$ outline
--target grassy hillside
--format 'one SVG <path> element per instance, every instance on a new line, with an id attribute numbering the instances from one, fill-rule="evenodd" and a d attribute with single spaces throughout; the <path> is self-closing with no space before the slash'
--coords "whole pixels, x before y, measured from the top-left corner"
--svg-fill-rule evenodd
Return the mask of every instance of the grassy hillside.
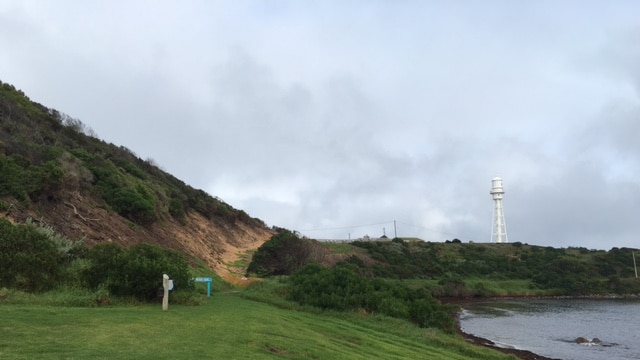
<path id="1" fill-rule="evenodd" d="M 213 297 L 203 306 L 170 306 L 169 312 L 162 312 L 159 305 L 128 307 L 78 308 L 6 304 L 0 306 L 3 334 L 0 338 L 0 358 L 15 359 L 210 359 L 373 359 L 514 359 L 494 351 L 469 345 L 461 338 L 445 335 L 433 329 L 420 329 L 406 322 L 382 317 L 365 317 L 354 314 L 315 313 L 282 309 L 274 306 L 245 299 L 234 294 L 221 294 Z"/>
<path id="2" fill-rule="evenodd" d="M 633 294 L 640 293 L 640 282 L 635 276 L 632 252 L 638 250 L 626 248 L 613 248 L 607 251 L 582 248 L 557 248 L 536 246 L 518 243 L 502 244 L 483 244 L 451 242 L 447 243 L 427 243 L 395 241 L 391 242 L 355 242 L 352 246 L 367 250 L 368 256 L 374 261 L 366 263 L 354 257 L 347 260 L 356 265 L 364 272 L 372 276 L 399 279 L 415 279 L 436 280 L 433 290 L 435 296 L 478 296 L 505 295 L 493 287 L 510 287 L 526 285 L 521 293 L 543 293 L 558 295 L 581 295 L 614 293 L 623 294 Z"/>
<path id="3" fill-rule="evenodd" d="M 281 244 L 274 242 L 274 238 L 259 248 L 249 269 L 260 275 L 292 274 L 308 263 L 318 263 L 330 267 L 338 265 L 347 266 L 364 278 L 384 278 L 420 286 L 428 286 L 435 297 L 469 297 L 539 295 L 640 294 L 640 281 L 635 277 L 633 254 L 638 249 L 622 248 L 613 248 L 607 251 L 582 248 L 554 248 L 515 243 L 498 244 L 484 243 L 462 243 L 458 241 L 439 243 L 400 240 L 328 244 L 315 242 L 308 239 L 291 239 Z M 325 248 L 325 252 L 315 250 L 319 243 Z M 296 262 L 282 261 L 294 257 Z"/>
<path id="4" fill-rule="evenodd" d="M 226 253 L 254 249 L 273 234 L 261 220 L 253 218 L 219 199 L 192 187 L 156 166 L 153 160 L 140 158 L 130 149 L 103 141 L 80 121 L 58 111 L 33 102 L 23 93 L 10 84 L 0 82 L 0 216 L 20 224 L 31 218 L 53 228 L 57 232 L 73 240 L 81 239 L 89 245 L 105 242 L 113 242 L 126 246 L 146 242 L 177 250 L 201 259 L 211 267 L 221 271 L 221 265 L 227 261 Z"/>

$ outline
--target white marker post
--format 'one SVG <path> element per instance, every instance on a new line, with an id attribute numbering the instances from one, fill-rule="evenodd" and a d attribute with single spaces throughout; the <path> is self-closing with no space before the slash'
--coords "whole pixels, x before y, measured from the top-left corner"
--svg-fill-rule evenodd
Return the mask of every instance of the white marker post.
<path id="1" fill-rule="evenodd" d="M 169 277 L 167 274 L 163 274 L 163 285 L 164 293 L 162 301 L 162 310 L 167 312 L 168 308 L 169 288 L 170 288 L 169 283 Z"/>

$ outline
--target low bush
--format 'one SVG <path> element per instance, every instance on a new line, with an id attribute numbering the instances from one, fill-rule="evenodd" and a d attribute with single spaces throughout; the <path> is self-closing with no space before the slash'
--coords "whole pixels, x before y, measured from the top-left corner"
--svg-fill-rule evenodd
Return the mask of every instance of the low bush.
<path id="1" fill-rule="evenodd" d="M 367 313 L 377 313 L 393 317 L 409 320 L 421 327 L 434 327 L 449 332 L 454 332 L 454 323 L 452 315 L 457 309 L 454 305 L 444 305 L 433 298 L 426 288 L 413 289 L 401 283 L 388 282 L 381 279 L 370 279 L 361 277 L 357 273 L 354 265 L 344 265 L 329 269 L 311 263 L 290 277 L 291 288 L 288 294 L 288 298 L 303 305 L 309 305 L 329 310 L 348 311 L 363 311 Z"/>
<path id="2" fill-rule="evenodd" d="M 311 240 L 300 238 L 292 232 L 287 230 L 284 230 L 271 237 L 271 239 L 258 248 L 252 257 L 252 261 L 247 268 L 247 272 L 261 276 L 288 275 L 293 273 L 301 268 L 311 261 L 315 259 L 320 251 L 321 246 Z"/>
<path id="3" fill-rule="evenodd" d="M 190 281 L 189 268 L 188 264 L 179 253 L 161 248 L 157 246 L 143 243 L 125 250 L 117 244 L 98 244 L 90 250 L 88 256 L 90 264 L 84 271 L 85 282 L 89 288 L 96 289 L 103 287 L 108 290 L 111 294 L 119 296 L 133 296 L 142 300 L 151 300 L 157 298 L 157 291 L 162 285 L 162 274 L 168 274 L 174 282 L 174 289 L 187 292 L 191 291 L 195 288 Z"/>
<path id="4" fill-rule="evenodd" d="M 0 218 L 0 286 L 2 286 L 35 292 L 48 290 L 54 288 L 59 282 L 63 259 L 55 245 L 46 234 L 41 233 L 33 225 L 15 225 L 4 219 Z"/>
<path id="5" fill-rule="evenodd" d="M 33 164 L 27 159 L 19 155 L 14 155 L 10 156 L 0 155 L 0 188 L 0 196 L 11 196 L 21 201 L 28 201 L 39 196 L 53 196 L 62 182 L 64 175 L 62 170 L 55 161 L 51 160 L 39 165 Z"/>

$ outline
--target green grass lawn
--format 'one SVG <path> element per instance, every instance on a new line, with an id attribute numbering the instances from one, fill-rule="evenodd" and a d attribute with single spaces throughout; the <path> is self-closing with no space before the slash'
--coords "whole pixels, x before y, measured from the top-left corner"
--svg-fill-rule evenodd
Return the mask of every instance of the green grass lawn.
<path id="1" fill-rule="evenodd" d="M 433 329 L 420 329 L 404 321 L 386 318 L 353 314 L 325 314 L 283 309 L 271 305 L 242 298 L 236 293 L 216 294 L 201 306 L 170 306 L 168 312 L 163 312 L 160 305 L 97 307 L 99 308 L 62 307 L 16 304 L 0 304 L 0 359 L 277 359 L 515 359 L 494 351 L 469 345 L 461 338 L 443 334 Z"/>
<path id="2" fill-rule="evenodd" d="M 481 283 L 489 291 L 488 296 L 540 296 L 549 295 L 551 292 L 547 289 L 538 289 L 534 288 L 532 280 L 519 279 L 501 280 L 478 278 L 471 278 L 469 279 L 465 279 L 465 283 L 472 289 L 476 289 L 478 284 Z"/>
<path id="3" fill-rule="evenodd" d="M 475 291 L 478 287 L 479 282 L 487 291 L 486 296 L 550 296 L 555 294 L 554 290 L 544 289 L 536 289 L 533 285 L 532 280 L 520 279 L 501 280 L 486 278 L 468 278 L 463 280 L 464 282 L 471 291 Z M 433 279 L 407 279 L 401 281 L 413 287 L 420 287 L 425 286 L 430 287 L 437 286 L 439 280 Z"/>
<path id="4" fill-rule="evenodd" d="M 330 249 L 332 253 L 337 254 L 343 254 L 352 253 L 358 249 L 360 248 L 354 248 L 351 244 L 347 243 L 341 243 L 323 242 L 322 245 Z"/>

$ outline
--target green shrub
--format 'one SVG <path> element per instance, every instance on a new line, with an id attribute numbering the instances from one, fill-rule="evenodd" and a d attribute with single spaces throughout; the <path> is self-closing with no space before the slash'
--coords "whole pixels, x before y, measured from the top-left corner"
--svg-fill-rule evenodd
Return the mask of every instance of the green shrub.
<path id="1" fill-rule="evenodd" d="M 25 224 L 34 228 L 38 232 L 46 236 L 55 246 L 63 261 L 70 262 L 80 256 L 85 252 L 86 248 L 84 245 L 82 240 L 74 241 L 58 233 L 50 226 L 46 224 L 35 224 L 31 218 L 28 218 Z"/>
<path id="2" fill-rule="evenodd" d="M 29 291 L 41 291 L 48 290 L 57 285 L 61 271 L 62 259 L 54 243 L 44 234 L 39 232 L 35 227 L 27 225 L 14 225 L 4 219 L 0 218 L 0 286 L 4 286 Z"/>
<path id="3" fill-rule="evenodd" d="M 84 149 L 82 148 L 73 148 L 69 150 L 70 153 L 79 159 L 87 162 L 92 160 L 93 159 L 93 155 L 92 155 Z"/>
<path id="4" fill-rule="evenodd" d="M 111 282 L 119 279 L 119 268 L 124 262 L 124 250 L 120 245 L 113 243 L 102 243 L 96 245 L 89 250 L 87 257 L 90 262 L 89 266 L 84 270 L 83 275 L 86 284 L 89 288 L 96 289 L 102 285 L 107 288 L 111 286 Z"/>
<path id="5" fill-rule="evenodd" d="M 181 201 L 177 199 L 171 199 L 169 203 L 169 212 L 171 216 L 180 221 L 183 222 L 186 216 L 186 215 L 182 201 Z"/>
<path id="6" fill-rule="evenodd" d="M 117 167 L 109 160 L 99 157 L 94 157 L 90 167 L 95 179 L 100 193 L 107 204 L 116 212 L 122 216 L 134 222 L 142 225 L 151 223 L 159 218 L 156 212 L 156 199 L 151 191 L 145 186 L 143 181 L 131 177 Z"/>
<path id="7" fill-rule="evenodd" d="M 257 249 L 252 258 L 252 261 L 247 268 L 247 272 L 262 276 L 289 275 L 306 265 L 311 259 L 315 245 L 311 240 L 306 239 L 302 239 L 292 232 L 286 229 L 271 237 L 271 238 Z"/>
<path id="8" fill-rule="evenodd" d="M 117 158 L 113 160 L 115 164 L 120 167 L 128 173 L 140 179 L 147 179 L 148 177 L 144 171 L 143 171 L 131 162 L 123 158 Z"/>
<path id="9" fill-rule="evenodd" d="M 84 273 L 86 284 L 91 288 L 96 289 L 102 287 L 108 290 L 110 294 L 121 296 L 133 296 L 142 300 L 150 300 L 156 298 L 158 288 L 162 286 L 162 275 L 167 274 L 173 279 L 175 290 L 192 291 L 194 286 L 190 282 L 189 268 L 187 263 L 180 254 L 174 251 L 163 249 L 158 246 L 144 243 L 125 250 L 118 245 L 112 244 L 103 244 L 97 245 L 89 251 L 88 257 L 91 263 Z"/>
<path id="10" fill-rule="evenodd" d="M 51 160 L 39 166 L 33 164 L 27 159 L 17 155 L 9 156 L 0 155 L 0 196 L 12 196 L 21 201 L 26 201 L 31 200 L 31 197 L 44 196 L 50 196 L 57 191 L 63 180 L 64 176 L 63 170 L 59 167 L 55 161 Z"/>
<path id="11" fill-rule="evenodd" d="M 29 191 L 28 187 L 26 186 L 27 180 L 26 172 L 24 170 L 22 166 L 20 166 L 15 157 L 0 155 L 0 196 L 12 196 L 21 201 L 27 200 Z"/>
<path id="12" fill-rule="evenodd" d="M 454 322 L 451 316 L 456 307 L 441 304 L 430 295 L 429 291 L 423 288 L 417 289 L 412 289 L 401 283 L 393 283 L 378 279 L 363 278 L 356 273 L 357 268 L 352 265 L 338 266 L 331 269 L 327 269 L 315 264 L 309 264 L 290 277 L 291 288 L 288 294 L 288 298 L 303 305 L 309 305 L 324 309 L 343 311 L 356 310 L 363 310 L 368 313 L 377 313 L 393 317 L 409 320 L 422 327 L 436 327 L 448 332 L 454 332 Z"/>
<path id="13" fill-rule="evenodd" d="M 147 191 L 143 186 L 139 185 L 134 188 L 124 187 L 115 188 L 107 193 L 109 203 L 117 213 L 137 223 L 144 224 L 153 222 L 157 217 L 155 210 L 155 203 L 149 191 Z"/>

